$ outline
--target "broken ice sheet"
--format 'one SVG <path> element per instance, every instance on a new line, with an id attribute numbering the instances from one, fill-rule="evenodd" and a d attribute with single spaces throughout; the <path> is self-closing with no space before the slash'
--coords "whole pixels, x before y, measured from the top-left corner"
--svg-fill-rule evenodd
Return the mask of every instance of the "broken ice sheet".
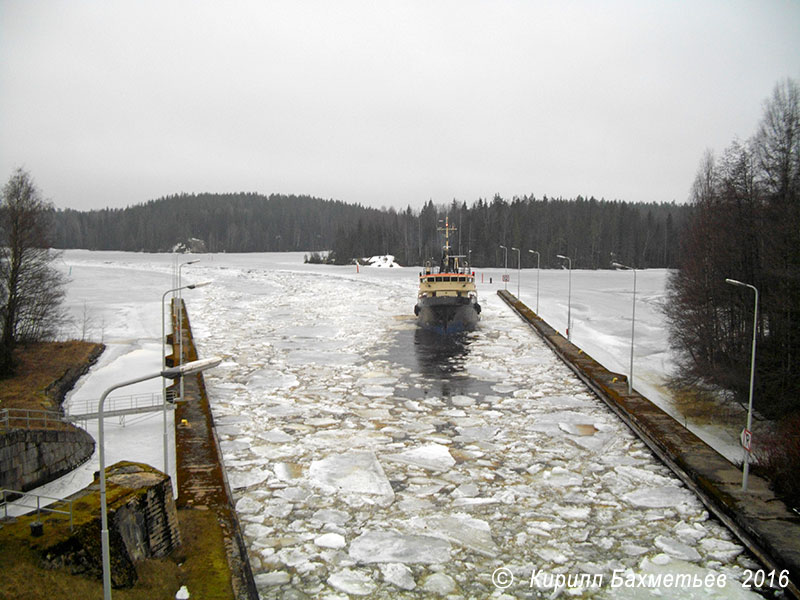
<path id="1" fill-rule="evenodd" d="M 431 443 L 398 454 L 394 454 L 385 456 L 385 460 L 417 466 L 433 471 L 445 471 L 451 468 L 455 464 L 455 460 L 451 455 L 447 447 L 443 445 L 435 443 Z"/>
<path id="2" fill-rule="evenodd" d="M 361 563 L 386 563 L 421 564 L 444 563 L 450 560 L 451 545 L 445 540 L 427 535 L 411 535 L 390 531 L 366 531 L 351 542 L 349 552 L 351 558 Z"/>
<path id="3" fill-rule="evenodd" d="M 409 527 L 435 536 L 444 538 L 453 543 L 463 546 L 481 554 L 491 557 L 496 556 L 498 549 L 491 535 L 491 529 L 487 522 L 463 513 L 452 513 L 454 514 L 413 518 L 407 522 Z"/>
<path id="4" fill-rule="evenodd" d="M 622 499 L 631 505 L 642 508 L 663 508 L 676 507 L 689 501 L 693 500 L 684 489 L 674 486 L 662 486 L 658 487 L 644 487 L 624 495 Z"/>
<path id="5" fill-rule="evenodd" d="M 327 491 L 374 496 L 380 505 L 390 504 L 394 499 L 394 492 L 381 466 L 373 452 L 363 451 L 330 456 L 324 459 L 313 461 L 309 469 L 308 476 L 311 482 Z"/>

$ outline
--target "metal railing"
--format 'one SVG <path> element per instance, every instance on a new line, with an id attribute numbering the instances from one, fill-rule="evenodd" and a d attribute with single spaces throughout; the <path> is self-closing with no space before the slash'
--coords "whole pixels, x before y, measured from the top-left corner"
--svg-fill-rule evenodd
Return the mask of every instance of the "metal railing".
<path id="1" fill-rule="evenodd" d="M 109 417 L 154 412 L 162 408 L 163 400 L 161 392 L 122 396 L 111 396 L 107 398 L 104 407 L 104 416 Z M 88 399 L 71 400 L 68 407 L 69 413 L 62 418 L 67 421 L 83 421 L 98 418 L 98 400 L 94 398 Z M 177 395 L 171 390 L 167 391 L 167 403 L 174 403 Z"/>
<path id="2" fill-rule="evenodd" d="M 63 429 L 68 426 L 64 421 L 64 417 L 60 412 L 51 410 L 7 408 L 0 410 L 0 429 Z"/>
<path id="3" fill-rule="evenodd" d="M 0 431 L 15 429 L 68 429 L 71 423 L 98 418 L 98 400 L 93 398 L 87 398 L 71 401 L 68 407 L 69 413 L 65 415 L 60 412 L 51 410 L 12 408 L 0 409 Z M 111 417 L 154 412 L 162 408 L 163 402 L 161 392 L 156 393 L 109 397 L 104 408 L 104 416 Z M 173 408 L 172 404 L 180 398 L 171 388 L 167 393 L 168 408 Z"/>
<path id="4" fill-rule="evenodd" d="M 37 517 L 43 512 L 68 515 L 70 523 L 70 531 L 73 531 L 73 501 L 59 498 L 24 492 L 8 489 L 1 489 L 2 498 L 0 505 L 3 511 L 3 518 L 8 519 L 8 512 L 9 506 L 21 508 L 35 509 Z M 50 500 L 56 502 L 66 502 L 68 506 L 69 510 L 62 510 L 50 508 L 47 506 L 41 506 L 41 499 Z M 19 498 L 26 499 L 30 497 L 36 500 L 36 505 L 23 503 Z"/>

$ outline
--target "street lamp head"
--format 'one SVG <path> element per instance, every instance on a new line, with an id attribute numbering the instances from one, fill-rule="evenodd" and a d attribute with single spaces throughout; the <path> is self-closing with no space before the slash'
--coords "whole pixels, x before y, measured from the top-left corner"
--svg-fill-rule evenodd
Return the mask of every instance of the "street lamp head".
<path id="1" fill-rule="evenodd" d="M 726 277 L 725 282 L 732 285 L 743 287 L 747 287 L 747 284 L 744 283 L 733 279 L 727 278 Z"/>
<path id="2" fill-rule="evenodd" d="M 611 265 L 612 266 L 618 269 L 630 270 L 634 270 L 633 268 L 622 264 L 617 262 L 612 262 Z"/>
<path id="3" fill-rule="evenodd" d="M 520 252 L 518 251 L 521 251 L 517 248 L 514 247 L 510 248 L 514 251 Z"/>
<path id="4" fill-rule="evenodd" d="M 194 264 L 200 262 L 200 259 L 193 259 L 193 260 L 182 263 L 184 265 L 189 265 Z"/>
<path id="5" fill-rule="evenodd" d="M 212 281 L 205 281 L 195 284 L 191 284 L 187 286 L 186 285 L 187 289 L 193 289 L 206 286 L 212 283 Z"/>
<path id="6" fill-rule="evenodd" d="M 211 358 L 196 360 L 177 367 L 173 367 L 166 369 L 161 372 L 161 376 L 173 380 L 183 376 L 193 374 L 199 372 L 218 366 L 222 360 L 220 357 L 211 357 Z"/>
<path id="7" fill-rule="evenodd" d="M 507 249 L 504 245 L 499 245 L 500 248 Z"/>

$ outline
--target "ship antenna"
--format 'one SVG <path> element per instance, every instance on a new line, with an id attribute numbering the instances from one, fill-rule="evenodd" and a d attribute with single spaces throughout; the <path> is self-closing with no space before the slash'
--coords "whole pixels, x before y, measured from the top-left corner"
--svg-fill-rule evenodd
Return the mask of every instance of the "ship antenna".
<path id="1" fill-rule="evenodd" d="M 446 216 L 445 222 L 445 226 L 437 228 L 438 231 L 445 231 L 445 244 L 443 248 L 449 256 L 450 245 L 449 244 L 449 231 L 456 231 L 456 227 L 449 227 L 449 216 Z"/>

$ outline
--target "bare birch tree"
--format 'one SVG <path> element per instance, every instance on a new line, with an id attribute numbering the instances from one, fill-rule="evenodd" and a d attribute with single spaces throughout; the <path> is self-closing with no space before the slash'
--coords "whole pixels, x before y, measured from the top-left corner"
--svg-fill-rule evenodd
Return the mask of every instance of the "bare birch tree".
<path id="1" fill-rule="evenodd" d="M 18 343 L 52 338 L 57 332 L 64 321 L 62 302 L 64 294 L 65 277 L 52 267 L 52 261 L 58 256 L 49 247 L 49 229 L 52 206 L 44 200 L 29 174 L 21 169 L 17 169 L 3 188 L 2 199 L 0 203 L 0 328 L 0 377 L 12 374 L 14 369 L 14 350 Z"/>

